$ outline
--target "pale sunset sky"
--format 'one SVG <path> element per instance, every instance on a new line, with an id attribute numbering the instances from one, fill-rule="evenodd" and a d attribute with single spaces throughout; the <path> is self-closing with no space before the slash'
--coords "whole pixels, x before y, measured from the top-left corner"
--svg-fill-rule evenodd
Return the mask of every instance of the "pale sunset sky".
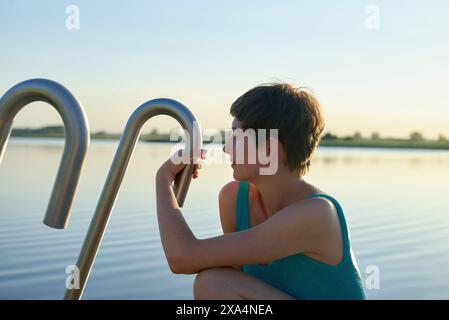
<path id="1" fill-rule="evenodd" d="M 383 136 L 407 137 L 412 131 L 419 131 L 429 138 L 436 138 L 440 133 L 449 138 L 449 0 L 418 1 L 412 0 L 365 1 L 361 0 L 325 1 L 206 0 L 176 1 L 100 1 L 0 0 L 0 96 L 18 82 L 32 78 L 48 78 L 62 83 L 82 102 L 88 117 L 91 131 L 121 132 L 132 111 L 145 101 L 161 97 L 176 99 L 190 108 L 200 121 L 203 129 L 229 128 L 232 120 L 228 109 L 236 98 L 257 84 L 278 80 L 310 88 L 321 102 L 326 120 L 326 132 L 344 135 L 359 131 L 365 136 L 377 131 Z M 22 110 L 15 120 L 14 127 L 37 127 L 63 124 L 55 110 L 44 103 L 35 103 Z M 175 120 L 159 117 L 149 121 L 143 130 L 154 128 L 167 132 L 177 126 Z M 79 29 L 68 29 L 66 8 L 72 4 L 79 8 Z M 373 7 L 378 9 L 378 21 Z"/>

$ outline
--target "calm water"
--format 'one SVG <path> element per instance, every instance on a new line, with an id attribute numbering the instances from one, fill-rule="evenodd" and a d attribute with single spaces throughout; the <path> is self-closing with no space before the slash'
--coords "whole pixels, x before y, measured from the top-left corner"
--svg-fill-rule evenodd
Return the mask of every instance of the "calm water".
<path id="1" fill-rule="evenodd" d="M 338 199 L 344 208 L 350 229 L 353 248 L 364 280 L 369 277 L 366 267 L 374 265 L 380 270 L 380 289 L 366 290 L 370 299 L 449 299 L 449 293 L 449 152 L 362 149 L 320 148 L 315 156 L 311 171 L 305 178 Z M 62 152 L 63 140 L 14 138 L 9 141 L 0 169 L 0 299 L 61 299 L 65 291 L 66 267 L 75 263 L 118 143 L 91 141 L 68 229 L 57 230 L 46 227 L 42 222 Z M 103 241 L 84 294 L 84 299 L 193 299 L 192 286 L 194 275 L 174 275 L 169 271 L 159 238 L 155 206 L 154 175 L 158 167 L 168 156 L 173 145 L 138 143 L 123 182 Z M 232 178 L 232 169 L 224 164 L 212 163 L 203 167 L 200 178 L 192 183 L 183 213 L 191 228 L 199 239 L 221 234 L 218 211 L 217 194 L 221 187 Z M 210 159 L 221 154 L 218 148 L 209 152 Z"/>

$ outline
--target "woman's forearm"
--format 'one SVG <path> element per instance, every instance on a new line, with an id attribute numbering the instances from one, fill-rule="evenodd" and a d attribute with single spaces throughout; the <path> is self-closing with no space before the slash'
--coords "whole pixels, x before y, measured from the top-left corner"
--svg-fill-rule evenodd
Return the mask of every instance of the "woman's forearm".
<path id="1" fill-rule="evenodd" d="M 157 171 L 156 180 L 157 214 L 160 235 L 163 247 L 167 260 L 172 271 L 178 273 L 183 267 L 182 265 L 189 260 L 187 256 L 191 247 L 196 240 L 196 238 L 185 220 L 179 207 L 172 188 L 170 178 L 166 176 L 164 172 Z"/>

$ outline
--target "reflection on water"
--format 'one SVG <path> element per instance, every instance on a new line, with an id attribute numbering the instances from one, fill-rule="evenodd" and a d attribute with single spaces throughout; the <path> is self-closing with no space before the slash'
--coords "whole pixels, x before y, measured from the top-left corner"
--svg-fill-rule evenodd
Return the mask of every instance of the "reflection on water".
<path id="1" fill-rule="evenodd" d="M 449 152 L 441 151 L 339 148 L 324 147 L 318 149 L 306 179 L 337 198 L 344 208 L 350 229 L 352 244 L 364 280 L 370 279 L 369 266 L 377 266 L 380 271 L 380 289 L 367 290 L 368 297 L 374 299 L 449 298 L 449 231 L 447 178 L 449 174 Z M 0 168 L 0 299 L 61 299 L 65 291 L 66 267 L 75 263 L 119 141 L 91 141 L 68 229 L 58 230 L 47 228 L 42 222 L 62 153 L 63 140 L 11 138 Z M 160 143 L 139 143 L 131 160 L 111 216 L 110 222 L 84 295 L 85 299 L 192 299 L 193 275 L 175 275 L 170 273 L 159 239 L 155 204 L 154 175 L 158 167 L 168 156 L 173 145 Z M 221 234 L 217 198 L 220 187 L 233 178 L 231 168 L 209 158 L 210 164 L 203 167 L 200 179 L 193 181 L 183 212 L 196 237 L 203 238 Z M 223 157 L 217 144 L 208 153 L 209 157 Z"/>

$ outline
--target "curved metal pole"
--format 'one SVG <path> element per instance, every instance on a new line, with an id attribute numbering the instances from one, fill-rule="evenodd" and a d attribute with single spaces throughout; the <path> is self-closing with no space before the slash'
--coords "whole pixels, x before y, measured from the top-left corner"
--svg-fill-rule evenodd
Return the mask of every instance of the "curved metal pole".
<path id="1" fill-rule="evenodd" d="M 83 108 L 76 98 L 62 85 L 54 81 L 43 79 L 32 79 L 19 83 L 6 92 L 0 100 L 0 164 L 8 141 L 15 116 L 25 105 L 35 101 L 47 102 L 56 109 L 62 118 L 65 129 L 65 144 L 62 157 L 43 223 L 54 228 L 66 228 L 69 219 L 72 203 L 75 195 L 84 160 L 90 140 L 88 122 Z"/>
<path id="2" fill-rule="evenodd" d="M 155 99 L 145 103 L 135 110 L 129 119 L 123 133 L 99 200 L 76 265 L 78 269 L 77 272 L 79 276 L 79 288 L 67 289 L 64 299 L 76 300 L 81 298 L 99 247 L 101 242 L 123 178 L 130 158 L 133 152 L 136 143 L 140 134 L 141 129 L 145 122 L 154 116 L 163 114 L 168 115 L 176 119 L 181 125 L 186 132 L 186 138 L 187 150 L 199 151 L 202 146 L 201 130 L 194 116 L 187 107 L 177 101 L 169 99 Z M 174 192 L 180 206 L 182 207 L 192 178 L 193 164 L 188 164 L 177 176 L 174 183 Z"/>

